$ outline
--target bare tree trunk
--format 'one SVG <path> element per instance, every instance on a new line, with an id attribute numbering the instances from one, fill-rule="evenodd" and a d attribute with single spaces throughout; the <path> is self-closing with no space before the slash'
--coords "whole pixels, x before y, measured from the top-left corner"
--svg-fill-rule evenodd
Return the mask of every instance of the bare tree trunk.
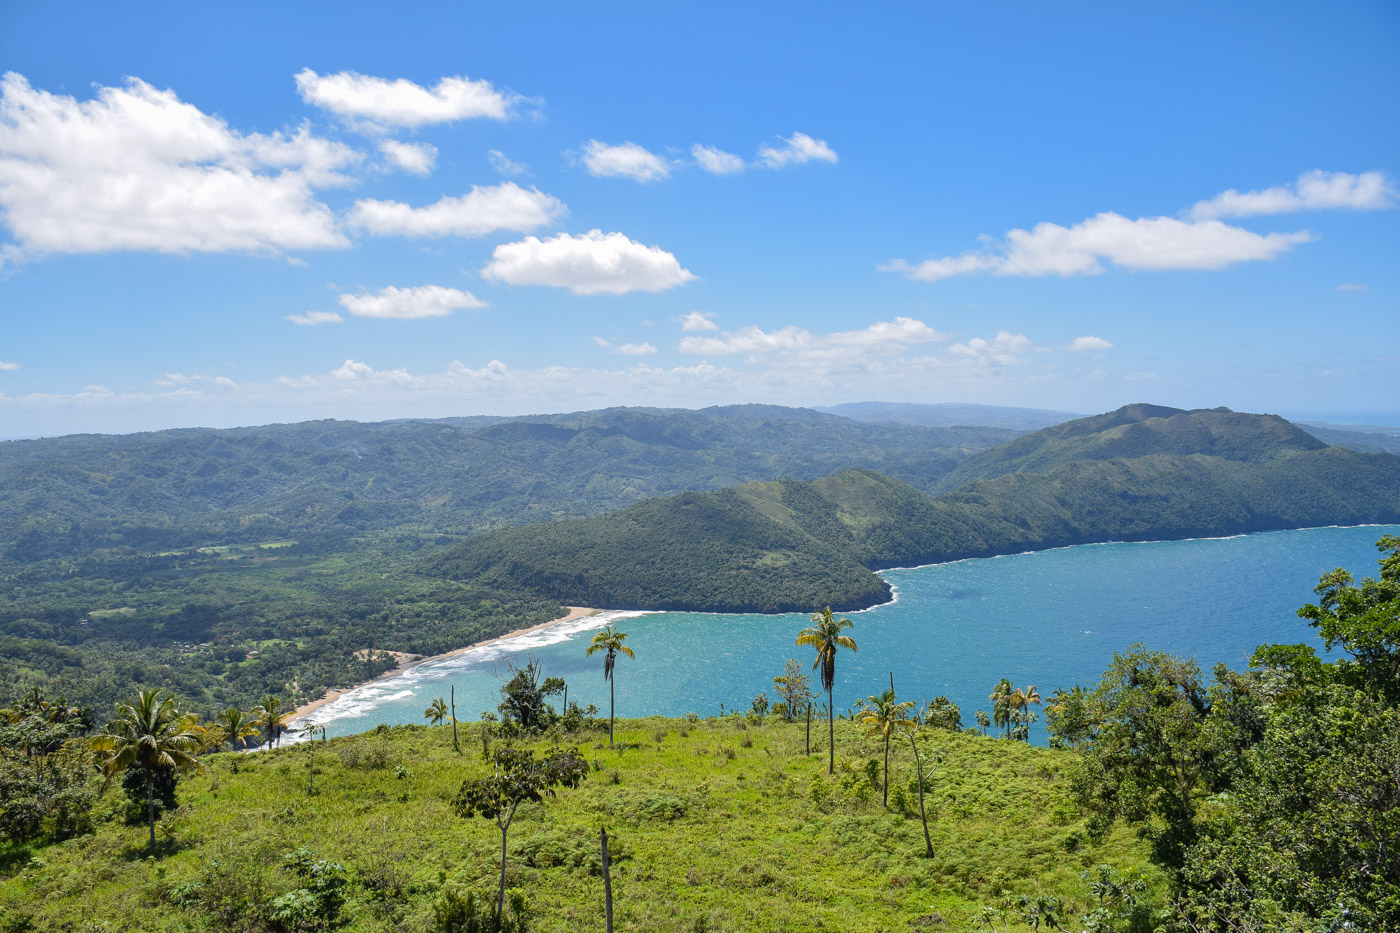
<path id="1" fill-rule="evenodd" d="M 812 704 L 810 698 L 806 704 L 806 745 L 805 756 L 810 756 L 810 740 L 811 724 Z"/>
<path id="2" fill-rule="evenodd" d="M 458 735 L 458 727 L 457 718 L 455 714 L 455 684 L 450 685 L 451 707 L 451 712 L 453 724 L 453 732 L 454 752 L 459 752 Z"/>
<path id="3" fill-rule="evenodd" d="M 609 677 L 610 689 L 610 713 L 609 736 L 609 742 L 610 748 L 613 747 L 615 708 L 615 678 Z"/>
<path id="4" fill-rule="evenodd" d="M 926 857 L 930 858 L 934 856 L 928 829 L 924 801 L 924 784 L 922 774 L 922 764 L 912 732 L 910 736 L 911 746 L 916 764 L 918 783 L 918 793 L 921 819 L 926 843 Z"/>
<path id="5" fill-rule="evenodd" d="M 511 805 L 510 812 L 500 824 L 502 833 L 502 848 L 499 887 L 498 900 L 496 915 L 498 921 L 503 920 L 503 914 L 506 880 L 507 834 L 517 803 Z"/>
<path id="6" fill-rule="evenodd" d="M 888 805 L 889 762 L 888 764 L 890 737 L 887 733 L 885 737 L 884 758 L 884 778 L 883 787 L 882 806 L 887 809 Z"/>
<path id="7" fill-rule="evenodd" d="M 607 933 L 613 933 L 613 917 L 612 894 L 610 875 L 610 865 L 607 836 L 605 827 L 601 827 L 600 831 L 601 837 L 601 861 L 604 884 L 606 929 Z"/>

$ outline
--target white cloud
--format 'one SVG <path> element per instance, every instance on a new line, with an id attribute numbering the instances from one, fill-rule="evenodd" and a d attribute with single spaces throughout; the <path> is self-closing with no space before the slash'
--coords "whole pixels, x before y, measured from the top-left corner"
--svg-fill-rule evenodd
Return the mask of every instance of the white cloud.
<path id="1" fill-rule="evenodd" d="M 1205 269 L 1216 270 L 1241 262 L 1272 260 L 1295 245 L 1315 239 L 1309 232 L 1259 234 L 1215 220 L 1187 221 L 1166 217 L 1130 219 L 1108 211 L 1069 227 L 1043 222 L 1028 231 L 1020 229 L 1011 230 L 997 249 L 923 261 L 913 265 L 900 258 L 881 265 L 881 271 L 895 271 L 917 281 L 933 281 L 963 274 L 983 273 L 1018 276 L 1071 276 L 1103 273 L 1103 260 L 1131 270 Z"/>
<path id="2" fill-rule="evenodd" d="M 791 137 L 781 138 L 782 146 L 768 145 L 762 146 L 758 152 L 758 161 L 767 168 L 777 169 L 813 161 L 838 162 L 838 155 L 822 140 L 815 139 L 801 132 L 795 132 Z"/>
<path id="3" fill-rule="evenodd" d="M 226 390 L 236 390 L 239 384 L 225 376 L 188 375 L 181 373 L 166 372 L 162 374 L 160 378 L 155 380 L 155 384 L 163 387 L 186 386 L 200 383 L 213 385 Z M 110 390 L 95 386 L 88 386 L 89 390 L 100 389 L 110 395 Z"/>
<path id="4" fill-rule="evenodd" d="M 627 177 L 644 183 L 648 183 L 664 179 L 670 174 L 671 166 L 667 160 L 632 142 L 628 142 L 618 145 L 609 145 L 591 138 L 584 146 L 583 162 L 590 174 L 600 177 Z"/>
<path id="5" fill-rule="evenodd" d="M 380 140 L 379 148 L 393 165 L 412 174 L 425 175 L 431 173 L 435 165 L 438 149 L 429 143 L 405 143 L 390 139 Z"/>
<path id="6" fill-rule="evenodd" d="M 649 343 L 633 344 L 628 343 L 618 346 L 612 351 L 617 354 L 639 356 L 655 354 L 657 352 L 657 348 Z"/>
<path id="7" fill-rule="evenodd" d="M 21 365 L 17 362 L 9 361 L 0 361 L 0 371 L 14 371 L 20 369 Z"/>
<path id="8" fill-rule="evenodd" d="M 445 197 L 430 206 L 416 208 L 398 201 L 358 200 L 346 218 L 348 224 L 374 234 L 437 237 L 449 235 L 469 237 L 483 236 L 501 230 L 524 232 L 548 225 L 568 211 L 563 202 L 534 188 L 524 189 L 512 182 L 504 182 L 494 186 L 474 186 L 469 193 L 460 197 Z"/>
<path id="9" fill-rule="evenodd" d="M 1015 365 L 1025 362 L 1024 355 L 1032 349 L 1032 342 L 1022 334 L 1012 334 L 1002 329 L 991 342 L 980 338 L 974 338 L 964 343 L 957 343 L 949 347 L 949 353 L 973 360 L 982 365 L 998 364 L 1003 365 Z"/>
<path id="10" fill-rule="evenodd" d="M 695 311 L 680 317 L 683 331 L 714 331 L 719 329 L 717 324 L 712 320 L 716 315 L 712 312 L 703 312 Z"/>
<path id="11" fill-rule="evenodd" d="M 285 319 L 299 325 L 307 326 L 331 323 L 341 323 L 343 319 L 338 312 L 329 311 L 310 310 L 304 314 L 296 315 L 288 315 Z"/>
<path id="12" fill-rule="evenodd" d="M 1301 174 L 1292 187 L 1276 187 L 1243 193 L 1230 189 L 1209 200 L 1198 202 L 1188 212 L 1195 219 L 1238 217 L 1331 209 L 1376 210 L 1394 207 L 1397 202 L 1397 191 L 1384 173 L 1377 171 L 1354 174 L 1315 170 Z"/>
<path id="13" fill-rule="evenodd" d="M 1071 341 L 1064 349 L 1073 352 L 1107 351 L 1113 348 L 1113 344 L 1102 338 L 1095 336 L 1080 336 Z"/>
<path id="14" fill-rule="evenodd" d="M 705 170 L 713 174 L 732 174 L 744 171 L 746 164 L 743 158 L 716 148 L 696 143 L 691 148 L 691 153 L 696 162 Z"/>
<path id="15" fill-rule="evenodd" d="M 499 150 L 492 149 L 488 153 L 488 160 L 493 169 L 504 176 L 513 177 L 529 173 L 528 166 L 511 160 Z"/>
<path id="16" fill-rule="evenodd" d="M 344 117 L 367 121 L 372 124 L 411 127 L 476 118 L 503 120 L 511 116 L 511 108 L 520 99 L 516 96 L 498 91 L 486 80 L 472 80 L 463 76 L 445 77 L 430 89 L 404 79 L 389 80 L 348 71 L 321 76 L 307 67 L 294 77 L 303 100 Z"/>
<path id="17" fill-rule="evenodd" d="M 646 246 L 616 232 L 605 234 L 596 229 L 580 235 L 560 234 L 545 240 L 530 236 L 520 241 L 496 246 L 492 259 L 482 271 L 482 276 L 491 281 L 514 285 L 544 285 L 567 288 L 576 294 L 622 294 L 633 291 L 659 292 L 693 281 L 696 276 L 681 266 L 674 255 L 656 246 Z"/>
<path id="18" fill-rule="evenodd" d="M 1368 290 L 1368 285 L 1357 283 L 1343 283 L 1336 286 L 1336 290 L 1346 292 L 1358 292 Z"/>
<path id="19" fill-rule="evenodd" d="M 346 294 L 339 295 L 339 303 L 353 315 L 385 319 L 416 319 L 447 316 L 455 310 L 483 308 L 487 304 L 466 291 L 435 285 L 426 285 L 406 288 L 388 286 L 376 293 Z"/>
<path id="20" fill-rule="evenodd" d="M 0 213 L 24 253 L 90 253 L 132 249 L 172 253 L 335 248 L 349 246 L 329 209 L 312 195 L 312 188 L 347 183 L 341 171 L 363 157 L 345 145 L 313 136 L 305 126 L 292 133 L 242 134 L 167 91 L 131 77 L 123 87 L 98 87 L 95 99 L 86 101 L 33 88 L 22 75 L 11 72 L 0 79 Z"/>
<path id="21" fill-rule="evenodd" d="M 794 357 L 831 359 L 854 355 L 898 353 L 912 345 L 942 340 L 946 337 L 917 319 L 899 317 L 891 322 L 879 322 L 861 330 L 817 335 L 808 330 L 791 325 L 775 331 L 765 331 L 758 327 L 752 326 L 710 337 L 695 336 L 682 338 L 679 345 L 680 352 L 692 355 L 723 355 L 746 354 L 752 359 L 772 354 Z"/>
<path id="22" fill-rule="evenodd" d="M 590 336 L 588 339 L 598 347 L 603 348 L 608 348 L 612 346 L 611 342 L 604 338 L 596 336 Z"/>

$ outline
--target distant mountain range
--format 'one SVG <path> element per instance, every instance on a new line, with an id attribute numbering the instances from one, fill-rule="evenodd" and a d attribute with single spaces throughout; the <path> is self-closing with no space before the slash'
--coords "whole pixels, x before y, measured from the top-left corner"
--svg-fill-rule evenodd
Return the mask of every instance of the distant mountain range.
<path id="1" fill-rule="evenodd" d="M 813 410 L 865 422 L 900 423 L 934 427 L 964 426 L 969 425 L 1002 427 L 1022 431 L 1031 431 L 1057 424 L 1079 417 L 1078 413 L 1059 411 L 974 404 L 946 403 L 925 404 L 881 402 L 857 402 L 824 407 L 817 406 Z"/>
<path id="2" fill-rule="evenodd" d="M 1047 428 L 967 458 L 938 483 L 959 485 L 954 492 L 933 497 L 878 472 L 851 470 L 810 482 L 753 483 L 710 493 L 691 493 L 650 501 L 604 516 L 501 530 L 475 538 L 429 560 L 427 572 L 499 587 L 518 587 L 565 602 L 611 608 L 765 611 L 862 608 L 888 598 L 888 587 L 872 570 L 1097 541 L 1168 539 L 1319 525 L 1400 521 L 1400 457 L 1330 447 L 1278 416 L 1132 405 L 1116 411 Z"/>

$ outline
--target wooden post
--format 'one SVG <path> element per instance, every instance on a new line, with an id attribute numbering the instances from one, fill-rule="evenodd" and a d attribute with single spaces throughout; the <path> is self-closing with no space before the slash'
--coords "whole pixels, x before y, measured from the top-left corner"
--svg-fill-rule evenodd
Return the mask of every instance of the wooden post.
<path id="1" fill-rule="evenodd" d="M 610 865 L 608 847 L 608 841 L 605 827 L 600 827 L 601 845 L 601 859 L 605 896 L 605 913 L 607 933 L 613 933 L 613 917 L 612 894 L 610 875 Z"/>
<path id="2" fill-rule="evenodd" d="M 454 752 L 459 752 L 457 718 L 455 714 L 455 684 L 450 685 L 451 705 L 451 713 L 453 725 L 454 747 Z"/>

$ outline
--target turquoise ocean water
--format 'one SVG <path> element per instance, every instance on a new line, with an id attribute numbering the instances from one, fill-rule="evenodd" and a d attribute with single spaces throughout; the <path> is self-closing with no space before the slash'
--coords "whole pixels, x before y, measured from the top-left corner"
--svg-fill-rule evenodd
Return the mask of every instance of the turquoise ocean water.
<path id="1" fill-rule="evenodd" d="M 1313 600 L 1312 588 L 1321 574 L 1341 565 L 1358 577 L 1377 574 L 1376 539 L 1400 532 L 1400 525 L 1269 532 L 1228 538 L 1088 545 L 883 572 L 896 591 L 894 602 L 848 615 L 860 651 L 838 655 L 835 699 L 838 712 L 887 686 L 891 671 L 901 698 L 918 699 L 944 694 L 962 707 L 965 725 L 972 725 L 976 709 L 991 709 L 987 695 L 1003 675 L 1018 685 L 1034 684 L 1046 698 L 1055 688 L 1094 683 L 1114 654 L 1135 642 L 1197 659 L 1205 670 L 1218 661 L 1242 668 L 1256 645 L 1269 642 L 1320 642 L 1295 609 Z M 756 693 L 774 694 L 772 681 L 792 656 L 810 666 L 812 649 L 795 647 L 795 634 L 809 623 L 806 614 L 761 615 L 670 613 L 607 613 L 424 664 L 400 676 L 354 690 L 311 715 L 333 736 L 357 733 L 381 723 L 424 723 L 423 710 L 455 684 L 459 720 L 473 720 L 495 707 L 508 664 L 538 658 L 546 675 L 567 678 L 570 700 L 597 704 L 606 715 L 608 698 L 601 657 L 585 658 L 584 649 L 595 630 L 612 621 L 626 632 L 637 659 L 620 658 L 616 672 L 618 716 L 718 714 L 720 707 L 746 709 Z M 1031 733 L 1043 742 L 1042 722 Z"/>

